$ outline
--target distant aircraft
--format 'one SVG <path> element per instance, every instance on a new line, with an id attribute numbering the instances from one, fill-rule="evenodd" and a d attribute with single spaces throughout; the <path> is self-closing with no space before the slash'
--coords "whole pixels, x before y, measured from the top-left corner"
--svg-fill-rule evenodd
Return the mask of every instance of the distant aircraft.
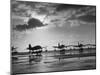
<path id="1" fill-rule="evenodd" d="M 11 49 L 13 51 L 17 49 L 17 47 L 12 46 Z"/>
<path id="2" fill-rule="evenodd" d="M 18 53 L 16 49 L 18 48 L 13 46 L 11 47 L 12 55 L 14 55 Z"/>
<path id="3" fill-rule="evenodd" d="M 61 55 L 65 54 L 65 49 L 63 48 L 67 47 L 63 44 L 58 43 L 58 46 L 54 46 L 52 47 L 60 49 L 60 54 L 63 54 Z M 55 48 L 55 50 L 56 50 L 56 49 Z"/>
<path id="4" fill-rule="evenodd" d="M 65 47 L 80 47 L 78 48 L 83 47 L 85 47 L 88 46 L 86 47 L 91 46 L 95 47 L 97 45 L 93 44 L 83 44 L 78 42 L 78 45 L 69 45 Z"/>
<path id="5" fill-rule="evenodd" d="M 90 47 L 88 46 L 94 47 L 97 45 L 93 44 L 83 44 L 78 41 L 78 45 L 69 45 L 65 47 L 75 47 L 79 48 L 79 53 L 82 54 L 83 53 L 83 49 L 85 48 L 82 47 Z"/>
<path id="6" fill-rule="evenodd" d="M 48 50 L 46 45 L 45 47 L 41 47 L 45 49 L 45 52 L 49 51 Z"/>
<path id="7" fill-rule="evenodd" d="M 17 47 L 12 46 L 11 49 L 12 56 L 12 60 L 18 60 L 18 57 L 15 57 L 16 54 L 18 54 L 17 49 L 16 51 Z"/>
<path id="8" fill-rule="evenodd" d="M 61 49 L 67 46 L 64 45 L 59 43 L 58 42 L 58 46 L 52 46 L 55 48 Z"/>
<path id="9" fill-rule="evenodd" d="M 56 46 L 52 46 L 56 49 L 60 49 L 60 55 L 64 55 L 65 53 L 66 48 L 65 50 L 65 48 L 72 47 L 76 48 L 74 47 L 79 48 L 79 53 L 80 55 L 84 53 L 83 52 L 84 47 L 91 46 L 95 47 L 97 45 L 93 44 L 82 44 L 82 43 L 78 41 L 78 44 L 76 45 L 67 45 L 67 46 L 63 44 L 58 43 L 58 45 Z M 59 58 L 59 62 L 60 60 L 62 58 Z M 71 50 L 70 52 L 72 52 Z M 79 57 L 80 57 L 80 56 L 79 55 Z"/>

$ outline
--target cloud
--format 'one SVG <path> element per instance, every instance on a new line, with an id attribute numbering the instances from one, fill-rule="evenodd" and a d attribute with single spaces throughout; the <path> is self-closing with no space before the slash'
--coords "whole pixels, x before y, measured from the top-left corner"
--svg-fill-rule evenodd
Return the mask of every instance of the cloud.
<path id="1" fill-rule="evenodd" d="M 81 5 L 64 4 L 51 3 L 43 2 L 35 2 L 21 1 L 17 1 L 13 3 L 12 2 L 12 7 L 13 7 L 12 11 L 14 14 L 15 15 L 22 17 L 24 17 L 23 21 L 24 19 L 25 21 L 25 17 L 27 18 L 31 17 L 30 16 L 38 19 L 42 21 L 44 21 L 42 22 L 46 25 L 44 25 L 40 22 L 38 22 L 30 24 L 29 23 L 24 24 L 20 23 L 22 24 L 17 24 L 15 28 L 17 30 L 21 31 L 29 29 L 43 26 L 48 25 L 54 24 L 52 25 L 56 26 L 60 26 L 61 27 L 65 25 L 70 25 L 72 27 L 76 26 L 80 26 L 81 23 L 79 22 L 82 22 L 86 24 L 89 22 L 90 23 L 95 23 L 96 12 L 95 14 L 96 9 L 95 6 Z M 15 24 L 17 22 L 16 20 Z M 20 22 L 19 20 L 18 22 Z M 40 24 L 37 24 L 38 23 Z"/>
<path id="2" fill-rule="evenodd" d="M 80 26 L 80 22 L 77 20 L 70 20 L 69 23 L 70 21 L 70 26 L 73 27 L 75 27 Z"/>
<path id="3" fill-rule="evenodd" d="M 96 16 L 90 15 L 86 15 L 78 17 L 79 20 L 87 22 L 91 22 L 95 23 L 96 21 Z"/>
<path id="4" fill-rule="evenodd" d="M 12 11 L 13 12 L 17 15 L 22 16 L 26 17 L 24 16 L 29 17 L 30 13 L 32 15 L 33 12 L 38 14 L 39 15 L 45 15 L 49 13 L 49 15 L 54 14 L 56 13 L 53 13 L 53 11 L 57 5 L 56 3 L 52 4 L 54 3 L 40 2 L 36 2 L 22 1 L 15 1 L 14 3 L 13 1 L 11 5 L 12 9 L 11 7 Z"/>
<path id="5" fill-rule="evenodd" d="M 41 15 L 48 14 L 50 12 L 45 8 L 47 7 L 40 7 L 37 12 L 37 14 Z"/>
<path id="6" fill-rule="evenodd" d="M 59 19 L 53 19 L 55 20 L 51 20 L 51 22 L 57 22 L 62 20 Z"/>
<path id="7" fill-rule="evenodd" d="M 78 21 L 81 25 L 83 23 L 88 24 L 92 24 L 93 22 L 93 25 L 96 21 L 96 12 L 95 14 L 96 10 L 95 6 L 89 6 L 87 7 L 83 7 L 75 11 L 76 12 L 72 14 L 71 13 L 69 17 L 70 18 L 66 17 L 65 21 L 71 21 L 73 25 L 74 22 L 73 21 L 77 20 L 77 23 Z M 76 22 L 75 21 L 75 23 L 76 23 Z M 78 24 L 78 26 L 79 26 L 79 25 Z"/>
<path id="8" fill-rule="evenodd" d="M 17 27 L 14 27 L 14 30 L 20 31 L 24 31 L 24 30 L 28 29 L 28 25 L 27 24 L 19 25 L 21 24 L 15 26 Z"/>
<path id="9" fill-rule="evenodd" d="M 45 26 L 46 25 L 42 25 L 44 24 L 39 20 L 34 18 L 33 18 L 29 19 L 30 20 L 26 23 L 28 24 L 19 25 L 21 24 L 17 25 L 15 25 L 17 26 L 13 29 L 19 31 L 23 31 L 34 28 Z"/>
<path id="10" fill-rule="evenodd" d="M 78 14 L 77 18 L 75 15 L 74 17 L 74 15 L 64 21 L 72 20 L 74 20 L 83 21 L 89 23 L 96 23 L 96 15 L 83 14 Z"/>
<path id="11" fill-rule="evenodd" d="M 13 13 L 18 16 L 27 17 L 30 15 L 30 14 L 27 12 L 31 10 L 31 7 L 24 4 L 20 4 L 18 3 L 16 4 L 12 4 L 12 13 Z"/>
<path id="12" fill-rule="evenodd" d="M 11 6 L 11 12 L 18 16 L 27 17 L 28 17 L 32 14 L 33 10 L 35 12 L 36 11 L 36 7 L 35 7 L 38 3 L 37 2 L 33 2 L 21 1 L 12 1 Z"/>
<path id="13" fill-rule="evenodd" d="M 24 24 L 23 19 L 19 18 L 13 18 L 11 22 L 12 22 L 12 25 Z"/>
<path id="14" fill-rule="evenodd" d="M 84 7 L 86 7 L 86 5 L 77 5 L 65 4 L 59 4 L 56 9 L 56 11 L 60 12 L 59 11 L 67 10 L 76 9 L 74 10 Z"/>

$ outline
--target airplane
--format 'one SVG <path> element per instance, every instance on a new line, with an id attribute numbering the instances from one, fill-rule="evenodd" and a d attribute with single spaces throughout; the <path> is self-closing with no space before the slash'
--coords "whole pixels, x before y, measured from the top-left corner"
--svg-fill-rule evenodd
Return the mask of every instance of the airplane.
<path id="1" fill-rule="evenodd" d="M 65 47 L 67 47 L 63 44 L 58 43 L 58 46 L 52 46 L 55 48 L 61 49 Z"/>
<path id="2" fill-rule="evenodd" d="M 11 48 L 12 60 L 18 60 L 18 57 L 15 57 L 16 54 L 18 54 L 17 49 L 16 51 L 17 47 L 12 46 Z"/>
<path id="3" fill-rule="evenodd" d="M 16 49 L 19 47 L 15 47 L 13 46 L 11 47 L 12 55 L 14 55 L 18 53 Z"/>
<path id="4" fill-rule="evenodd" d="M 74 47 L 79 48 L 79 53 L 82 54 L 83 52 L 84 47 L 88 47 L 88 49 L 90 45 L 91 46 L 95 47 L 97 45 L 93 44 L 83 44 L 79 42 L 78 41 L 78 45 L 69 45 L 65 47 Z"/>
<path id="5" fill-rule="evenodd" d="M 83 47 L 90 46 L 94 46 L 95 47 L 97 45 L 93 44 L 82 44 L 78 42 L 78 45 L 68 45 L 64 47 Z"/>
<path id="6" fill-rule="evenodd" d="M 45 49 L 45 52 L 49 51 L 48 50 L 46 45 L 45 47 L 41 47 Z"/>
<path id="7" fill-rule="evenodd" d="M 43 48 L 39 45 L 35 45 L 37 46 L 32 47 L 30 43 L 28 48 L 27 49 L 29 50 L 29 54 L 30 53 L 34 54 L 33 53 L 37 55 L 41 55 L 42 49 Z"/>
<path id="8" fill-rule="evenodd" d="M 55 49 L 56 52 L 56 48 L 60 49 L 60 53 L 61 55 L 65 54 L 65 49 L 63 48 L 67 47 L 63 44 L 58 43 L 58 46 L 53 46 Z"/>
<path id="9" fill-rule="evenodd" d="M 11 49 L 13 51 L 17 49 L 17 47 L 12 46 Z"/>
<path id="10" fill-rule="evenodd" d="M 56 48 L 61 50 L 59 51 L 64 53 L 63 54 L 59 53 L 62 55 L 66 54 L 65 53 L 65 51 L 63 51 L 63 49 L 66 50 L 65 48 L 71 47 L 75 47 L 79 48 L 79 54 L 83 54 L 83 47 L 90 46 L 94 46 L 95 47 L 97 45 L 93 44 L 83 44 L 78 41 L 78 44 L 76 45 L 67 45 L 67 46 L 63 44 L 58 43 L 58 46 L 53 46 L 56 50 Z M 60 60 L 62 58 L 59 58 L 59 62 Z M 71 54 L 71 53 L 70 52 L 70 54 Z M 80 56 L 79 57 L 80 59 Z"/>
<path id="11" fill-rule="evenodd" d="M 42 47 L 40 45 L 37 45 L 33 47 L 31 46 L 31 44 L 29 44 L 27 49 L 29 50 L 29 63 L 32 63 L 32 61 L 38 61 L 38 62 L 41 60 L 41 57 L 40 56 L 43 56 L 41 54 L 42 53 Z M 39 56 L 38 58 L 37 56 Z M 35 56 L 33 57 L 33 56 Z M 33 55 L 34 54 L 34 55 Z"/>

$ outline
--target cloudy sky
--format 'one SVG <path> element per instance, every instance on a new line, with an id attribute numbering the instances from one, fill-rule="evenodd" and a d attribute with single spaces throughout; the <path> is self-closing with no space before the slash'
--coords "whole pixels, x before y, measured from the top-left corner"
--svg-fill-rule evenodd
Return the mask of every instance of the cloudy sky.
<path id="1" fill-rule="evenodd" d="M 28 45 L 29 43 L 33 45 L 33 46 L 38 45 L 44 46 L 48 46 L 48 49 L 52 49 L 52 46 L 57 45 L 58 41 L 59 42 L 66 44 L 66 45 L 71 44 L 76 44 L 75 41 L 83 41 L 84 45 L 86 43 L 95 43 L 95 35 L 96 17 L 96 8 L 95 6 L 77 5 L 65 4 L 51 3 L 37 2 L 19 1 L 12 0 L 11 3 L 11 41 L 12 39 L 11 45 L 17 47 L 18 47 L 18 51 L 26 51 L 25 48 L 29 46 Z"/>

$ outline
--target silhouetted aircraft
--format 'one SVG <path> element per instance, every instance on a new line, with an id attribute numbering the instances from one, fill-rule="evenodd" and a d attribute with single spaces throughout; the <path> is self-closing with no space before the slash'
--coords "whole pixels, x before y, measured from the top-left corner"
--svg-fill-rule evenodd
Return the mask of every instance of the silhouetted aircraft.
<path id="1" fill-rule="evenodd" d="M 13 46 L 11 47 L 12 55 L 14 55 L 18 53 L 16 49 L 18 48 Z"/>
<path id="2" fill-rule="evenodd" d="M 88 46 L 92 47 L 96 47 L 96 45 L 94 44 L 83 44 L 79 42 L 78 41 L 78 45 L 70 45 L 65 47 L 75 47 L 79 48 L 79 53 L 83 53 L 84 46 L 85 47 L 90 47 Z"/>
<path id="3" fill-rule="evenodd" d="M 30 43 L 29 46 L 27 49 L 32 50 L 36 50 L 41 49 L 43 48 L 39 45 L 35 45 L 37 46 L 32 47 Z"/>
<path id="4" fill-rule="evenodd" d="M 88 46 L 93 47 L 91 46 L 95 47 L 97 45 L 93 44 L 82 44 L 82 43 L 78 41 L 78 44 L 76 45 L 67 45 L 67 46 L 63 44 L 58 43 L 58 45 L 56 46 L 52 46 L 56 49 L 59 49 L 60 50 L 60 54 L 62 57 L 65 53 L 65 52 L 66 49 L 64 48 L 73 47 L 75 48 L 75 47 L 79 49 L 79 59 L 80 57 L 83 53 L 84 46 L 85 47 L 90 47 Z M 61 58 L 59 56 L 59 62 Z M 73 52 L 71 51 L 70 51 L 71 53 Z M 91 53 L 90 51 L 89 53 Z"/>
<path id="5" fill-rule="evenodd" d="M 45 49 L 45 52 L 49 51 L 48 50 L 46 45 L 45 47 L 41 47 Z"/>
<path id="6" fill-rule="evenodd" d="M 35 45 L 37 46 L 32 47 L 30 43 L 28 48 L 27 48 L 29 51 L 29 53 L 39 55 L 41 55 L 42 49 L 43 48 L 39 45 Z"/>
<path id="7" fill-rule="evenodd" d="M 64 47 L 85 47 L 88 46 L 86 47 L 91 46 L 95 47 L 97 45 L 93 44 L 82 44 L 78 42 L 78 45 L 68 45 Z"/>
<path id="8" fill-rule="evenodd" d="M 58 46 L 52 46 L 55 48 L 61 49 L 67 46 L 64 45 L 59 43 L 58 42 Z"/>
<path id="9" fill-rule="evenodd" d="M 63 44 L 58 43 L 58 46 L 54 46 L 52 47 L 60 49 L 60 53 L 61 55 L 65 54 L 65 49 L 63 48 L 67 47 Z"/>
<path id="10" fill-rule="evenodd" d="M 40 58 L 42 51 L 42 47 L 39 45 L 35 45 L 37 46 L 32 47 L 30 43 L 28 48 L 27 48 L 29 51 L 29 63 L 31 63 L 33 61 L 39 61 L 37 62 L 41 61 L 41 56 Z"/>
<path id="11" fill-rule="evenodd" d="M 17 59 L 19 58 L 14 56 L 18 54 L 18 53 L 16 49 L 18 48 L 13 46 L 11 47 L 12 59 L 13 60 L 19 60 Z"/>
<path id="12" fill-rule="evenodd" d="M 17 49 L 17 47 L 12 46 L 11 49 L 13 51 Z"/>

